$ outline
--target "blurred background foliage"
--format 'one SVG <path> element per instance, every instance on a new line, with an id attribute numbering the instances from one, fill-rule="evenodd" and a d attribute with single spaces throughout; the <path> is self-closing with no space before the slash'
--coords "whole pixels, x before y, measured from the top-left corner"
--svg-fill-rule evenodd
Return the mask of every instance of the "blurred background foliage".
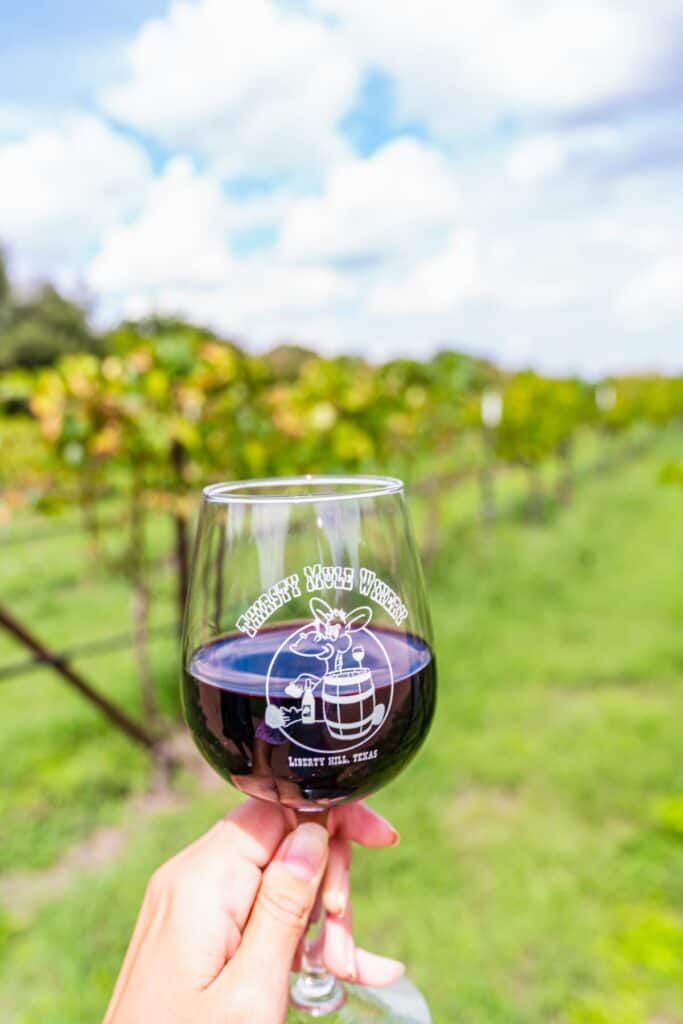
<path id="1" fill-rule="evenodd" d="M 208 789 L 184 754 L 177 693 L 176 633 L 185 598 L 192 522 L 200 487 L 211 480 L 312 472 L 385 472 L 407 479 L 434 610 L 441 678 L 440 708 L 432 736 L 415 764 L 374 802 L 403 829 L 403 845 L 386 857 L 358 856 L 354 872 L 358 927 L 363 943 L 404 958 L 429 995 L 437 1024 L 682 1024 L 683 816 L 681 762 L 681 437 L 683 378 L 635 374 L 595 381 L 510 371 L 458 351 L 379 364 L 355 357 L 327 358 L 293 344 L 256 355 L 196 325 L 158 316 L 99 333 L 89 325 L 88 312 L 47 286 L 19 296 L 0 267 L 0 543 L 3 583 L 0 605 L 43 640 L 55 664 L 31 660 L 7 631 L 0 634 L 0 679 L 4 699 L 0 746 L 5 772 L 0 798 L 0 1016 L 21 1024 L 92 1021 L 102 1014 L 149 871 L 203 829 L 234 799 L 224 788 Z M 144 723 L 155 741 L 150 758 L 54 674 L 64 663 L 76 664 L 101 691 Z M 168 789 L 169 750 L 177 770 Z"/>
<path id="2" fill-rule="evenodd" d="M 57 502 L 85 484 L 91 501 L 104 489 L 130 486 L 171 502 L 210 478 L 327 471 L 364 472 L 379 468 L 415 479 L 439 465 L 452 470 L 481 461 L 480 436 L 487 434 L 495 461 L 533 469 L 554 456 L 569 461 L 574 441 L 583 429 L 615 434 L 642 424 L 653 426 L 674 422 L 683 412 L 683 385 L 679 377 L 629 376 L 598 382 L 543 377 L 532 371 L 510 372 L 460 352 L 444 351 L 425 361 L 400 358 L 378 365 L 356 357 L 325 358 L 300 347 L 284 345 L 257 356 L 199 327 L 170 318 L 151 318 L 99 334 L 89 326 L 87 311 L 46 284 L 21 297 L 14 292 L 0 261 L 0 406 L 6 451 L 21 439 L 21 468 L 3 459 L 3 514 L 22 496 L 30 501 Z M 492 422 L 482 422 L 482 399 L 492 393 L 499 403 Z"/>

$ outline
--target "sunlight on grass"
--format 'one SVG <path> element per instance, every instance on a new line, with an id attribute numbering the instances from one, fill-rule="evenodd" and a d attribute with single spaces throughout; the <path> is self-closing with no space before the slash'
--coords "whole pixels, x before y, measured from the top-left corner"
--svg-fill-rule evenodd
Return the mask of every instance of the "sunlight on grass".
<path id="1" fill-rule="evenodd" d="M 681 442 L 674 433 L 640 459 L 582 484 L 571 507 L 558 510 L 542 528 L 507 520 L 489 530 L 450 534 L 429 572 L 440 675 L 439 708 L 430 740 L 405 774 L 372 801 L 403 833 L 396 849 L 356 854 L 354 865 L 355 913 L 360 944 L 406 960 L 412 978 L 427 992 L 436 1024 L 679 1024 L 683 1019 L 683 836 L 681 730 L 683 494 L 657 484 L 658 468 Z M 185 804 L 136 823 L 121 859 L 73 880 L 64 892 L 35 907 L 26 920 L 6 911 L 0 917 L 0 1018 L 19 1024 L 85 1024 L 101 1017 L 148 877 L 155 866 L 206 828 L 238 797 L 227 788 L 206 794 L 185 778 Z M 3 825 L 0 863 L 4 872 L 47 867 L 96 825 L 119 820 L 127 800 L 147 783 L 145 756 L 136 753 L 46 671 L 5 681 L 5 712 L 0 728 L 5 780 L 0 803 Z M 45 579 L 33 589 L 23 585 L 18 564 L 12 574 L 24 612 L 52 638 L 76 638 L 87 621 L 89 634 L 127 628 L 127 600 L 116 582 L 99 576 L 67 596 L 50 595 L 52 573 L 62 578 L 78 554 L 78 538 L 47 544 Z M 89 659 L 87 668 L 105 691 L 135 711 L 138 698 L 129 652 Z M 153 651 L 168 713 L 176 710 L 174 642 L 164 640 Z M 172 616 L 172 594 L 160 576 L 154 616 Z M 17 654 L 0 639 L 3 661 Z"/>

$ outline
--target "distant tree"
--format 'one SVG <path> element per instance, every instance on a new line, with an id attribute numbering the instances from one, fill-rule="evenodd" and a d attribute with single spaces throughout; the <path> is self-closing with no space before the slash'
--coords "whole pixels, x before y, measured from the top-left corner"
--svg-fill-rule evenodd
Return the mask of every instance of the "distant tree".
<path id="1" fill-rule="evenodd" d="M 308 362 L 317 358 L 316 354 L 311 350 L 295 344 L 281 344 L 270 350 L 265 359 L 274 379 L 284 381 L 294 381 L 299 375 L 303 366 Z"/>
<path id="2" fill-rule="evenodd" d="M 120 328 L 136 334 L 142 338 L 152 339 L 172 335 L 188 334 L 197 339 L 201 338 L 218 340 L 214 332 L 204 326 L 193 323 L 180 316 L 153 313 L 138 319 L 131 319 L 125 320 L 120 324 Z"/>
<path id="3" fill-rule="evenodd" d="M 99 353 L 103 351 L 102 341 L 89 325 L 86 310 L 79 304 L 63 296 L 51 284 L 43 284 L 21 297 L 12 288 L 3 254 L 0 251 L 0 368 L 42 366 L 51 364 L 63 354 L 85 351 Z"/>

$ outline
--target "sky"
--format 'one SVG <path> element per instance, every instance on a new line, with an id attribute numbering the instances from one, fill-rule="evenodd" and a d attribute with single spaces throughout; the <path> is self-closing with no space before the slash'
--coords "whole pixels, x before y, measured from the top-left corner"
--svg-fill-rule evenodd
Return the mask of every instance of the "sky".
<path id="1" fill-rule="evenodd" d="M 473 5 L 444 0 L 199 0 L 35 1 L 0 0 L 0 240 L 20 284 L 48 278 L 73 295 L 87 298 L 100 325 L 154 311 L 186 316 L 256 349 L 284 341 L 304 343 L 326 353 L 359 352 L 377 360 L 401 354 L 420 358 L 447 346 L 552 373 L 602 374 L 632 370 L 683 371 L 683 4 L 674 0 L 479 0 Z"/>

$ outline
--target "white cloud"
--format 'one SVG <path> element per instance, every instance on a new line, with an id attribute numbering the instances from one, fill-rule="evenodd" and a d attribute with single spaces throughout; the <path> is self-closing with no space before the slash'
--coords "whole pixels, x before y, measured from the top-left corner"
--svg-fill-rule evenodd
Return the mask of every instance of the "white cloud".
<path id="1" fill-rule="evenodd" d="M 446 162 L 439 154 L 413 139 L 405 138 L 387 144 L 370 157 L 349 159 L 331 170 L 321 195 L 303 198 L 292 204 L 283 221 L 281 236 L 281 250 L 287 257 L 297 259 L 326 259 L 344 261 L 390 258 L 408 248 L 414 253 L 417 247 L 447 229 L 461 204 L 453 175 Z"/>
<path id="2" fill-rule="evenodd" d="M 145 206 L 136 218 L 105 233 L 102 246 L 89 268 L 88 283 L 105 300 L 112 315 L 138 316 L 154 311 L 184 314 L 223 330 L 243 332 L 269 318 L 271 322 L 291 310 L 319 309 L 344 300 L 353 292 L 353 285 L 330 268 L 312 266 L 301 268 L 287 266 L 270 255 L 256 254 L 238 259 L 230 251 L 230 238 L 235 229 L 258 220 L 258 209 L 229 200 L 215 176 L 199 172 L 187 158 L 175 158 L 150 188 Z M 279 201 L 270 199 L 264 209 L 271 214 Z"/>
<path id="3" fill-rule="evenodd" d="M 93 244 L 103 230 L 119 221 L 142 203 L 151 175 L 149 161 L 140 147 L 91 116 L 71 116 L 51 128 L 43 128 L 26 135 L 22 140 L 0 145 L 0 230 L 3 242 L 16 252 L 22 266 L 36 273 L 52 271 L 70 263 L 77 263 L 89 245 Z"/>
<path id="4" fill-rule="evenodd" d="M 211 178 L 197 174 L 189 160 L 176 157 L 150 189 L 147 202 L 137 218 L 125 224 L 118 224 L 104 235 L 102 246 L 89 269 L 88 280 L 94 290 L 105 293 L 135 291 L 192 284 L 200 287 L 224 282 L 233 266 L 228 251 L 229 209 L 220 186 Z"/>
<path id="5" fill-rule="evenodd" d="M 232 337 L 242 338 L 248 345 L 272 343 L 283 338 L 299 340 L 303 337 L 316 337 L 307 325 L 333 310 L 338 317 L 344 305 L 356 293 L 353 284 L 332 269 L 320 267 L 290 268 L 259 257 L 252 257 L 245 260 L 235 261 L 220 284 L 201 284 L 196 282 L 174 287 L 166 285 L 128 290 L 117 305 L 110 307 L 114 317 L 122 315 L 137 317 L 154 312 L 185 316 Z"/>
<path id="6" fill-rule="evenodd" d="M 55 120 L 55 112 L 40 111 L 19 105 L 15 103 L 0 102 L 0 143 L 22 139 L 40 129 L 45 129 Z"/>
<path id="7" fill-rule="evenodd" d="M 377 285 L 369 296 L 369 308 L 372 313 L 395 315 L 403 314 L 420 315 L 442 314 L 454 310 L 469 300 L 475 300 L 482 296 L 485 287 L 482 275 L 481 244 L 476 232 L 456 230 L 444 249 L 429 257 L 405 274 Z"/>
<path id="8" fill-rule="evenodd" d="M 480 0 L 475 4 L 454 3 L 450 0 L 423 0 L 418 6 L 411 0 L 394 0 L 389 11 L 365 0 L 316 0 L 315 9 L 335 17 L 349 47 L 369 65 L 378 66 L 394 76 L 403 114 L 424 119 L 443 139 L 460 140 L 464 129 L 505 112 L 528 115 L 563 115 L 594 110 L 650 90 L 658 81 L 664 60 L 672 45 L 669 0 L 655 0 L 647 5 L 610 1 L 597 4 L 590 0 L 516 0 Z"/>
<path id="9" fill-rule="evenodd" d="M 560 129 L 528 135 L 513 145 L 504 162 L 504 168 L 509 178 L 518 184 L 536 187 L 540 184 L 564 179 L 576 185 L 581 182 L 590 184 L 587 197 L 594 202 L 602 184 L 612 184 L 616 186 L 630 179 L 642 182 L 654 174 L 677 176 L 683 161 L 683 133 L 679 114 L 667 113 L 619 120 L 612 124 L 606 123 L 572 126 L 565 125 Z"/>
<path id="10" fill-rule="evenodd" d="M 108 230 L 88 281 L 104 299 L 112 317 L 157 311 L 180 313 L 258 346 L 286 338 L 312 343 L 327 351 L 359 351 L 377 358 L 400 351 L 420 356 L 444 342 L 463 343 L 513 364 L 526 359 L 545 369 L 597 371 L 613 366 L 639 366 L 656 359 L 670 366 L 673 351 L 670 331 L 644 347 L 635 333 L 629 342 L 614 312 L 623 284 L 665 254 L 672 259 L 676 229 L 662 215 L 663 208 L 674 211 L 666 195 L 632 184 L 609 192 L 598 216 L 591 205 L 567 203 L 557 215 L 557 193 L 543 184 L 518 191 L 502 185 L 498 169 L 483 161 L 460 168 L 456 190 L 450 164 L 422 143 L 400 139 L 366 159 L 347 160 L 331 170 L 320 195 L 305 198 L 277 193 L 244 202 L 227 195 L 218 176 L 199 170 L 186 158 L 173 160 L 149 190 L 144 209 L 128 223 Z M 255 223 L 279 224 L 282 241 L 246 257 L 231 251 L 234 234 Z M 646 299 L 641 299 L 642 321 L 648 316 Z M 562 170 L 550 176 L 572 182 Z M 372 266 L 362 258 L 375 255 Z"/>
<path id="11" fill-rule="evenodd" d="M 560 266 L 544 265 L 542 260 L 531 259 L 527 245 L 522 246 L 507 239 L 483 236 L 480 232 L 456 229 L 445 247 L 415 266 L 405 275 L 377 286 L 370 296 L 369 307 L 372 312 L 391 315 L 401 314 L 424 315 L 444 314 L 458 310 L 467 303 L 486 301 L 512 309 L 525 311 L 563 306 L 581 294 L 581 286 L 575 276 Z"/>
<path id="12" fill-rule="evenodd" d="M 258 324 L 262 321 L 284 316 L 292 310 L 328 309 L 336 303 L 351 296 L 353 288 L 340 274 L 323 267 L 292 268 L 255 257 L 239 262 L 233 280 L 226 282 L 226 287 L 205 298 L 204 308 L 214 322 L 226 324 L 234 319 L 246 323 Z M 284 319 L 280 319 L 280 329 L 284 329 Z"/>
<path id="13" fill-rule="evenodd" d="M 506 161 L 506 170 L 510 178 L 521 183 L 534 183 L 560 170 L 565 162 L 568 152 L 567 140 L 558 134 L 544 134 L 526 139 L 513 148 Z"/>
<path id="14" fill-rule="evenodd" d="M 317 177 L 321 169 L 344 152 L 345 146 L 335 126 L 350 104 L 357 85 L 359 71 L 354 57 L 340 48 L 337 34 L 317 21 L 283 9 L 270 0 L 251 0 L 238 6 L 221 0 L 201 0 L 197 3 L 175 2 L 164 17 L 146 23 L 129 47 L 130 77 L 106 92 L 102 100 L 106 111 L 166 144 L 210 157 L 228 175 L 249 174 L 262 179 L 294 170 L 308 179 Z"/>
<path id="15" fill-rule="evenodd" d="M 653 265 L 642 270 L 627 281 L 617 296 L 615 303 L 615 312 L 624 326 L 631 329 L 643 331 L 655 330 L 670 324 L 679 326 L 683 317 L 683 257 L 659 260 Z M 680 342 L 681 363 L 683 363 L 683 337 Z"/>

